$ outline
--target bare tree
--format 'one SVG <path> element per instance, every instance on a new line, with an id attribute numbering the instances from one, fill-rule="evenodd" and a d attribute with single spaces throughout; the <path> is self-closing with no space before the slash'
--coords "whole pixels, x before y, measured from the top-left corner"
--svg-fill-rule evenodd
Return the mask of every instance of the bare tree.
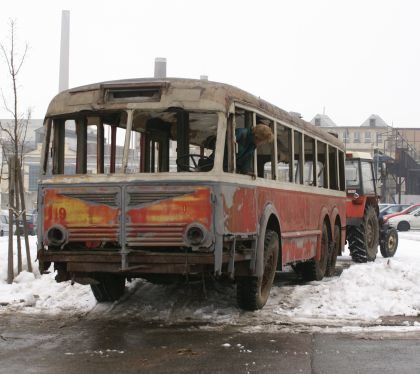
<path id="1" fill-rule="evenodd" d="M 24 116 L 18 110 L 18 76 L 24 63 L 28 49 L 28 44 L 25 44 L 22 52 L 17 51 L 15 42 L 16 32 L 16 22 L 11 19 L 9 23 L 10 29 L 10 39 L 8 48 L 0 42 L 1 56 L 6 63 L 9 75 L 11 79 L 13 96 L 13 104 L 10 105 L 2 88 L 1 91 L 2 100 L 4 109 L 11 115 L 12 120 L 5 123 L 0 123 L 1 139 L 1 143 L 4 161 L 8 162 L 9 186 L 9 194 L 14 197 L 9 199 L 9 219 L 12 223 L 15 217 L 17 228 L 18 264 L 18 271 L 19 273 L 22 269 L 20 235 L 18 224 L 20 217 L 23 221 L 26 249 L 26 253 L 28 270 L 32 271 L 27 231 L 27 227 L 24 196 L 21 170 L 27 129 L 31 114 L 29 109 Z M 12 274 L 8 273 L 8 282 L 11 283 L 14 277 L 13 270 L 13 255 L 12 230 L 9 229 L 9 269 L 12 268 Z M 4 168 L 2 163 L 2 177 Z M 8 228 L 13 228 L 11 223 Z"/>

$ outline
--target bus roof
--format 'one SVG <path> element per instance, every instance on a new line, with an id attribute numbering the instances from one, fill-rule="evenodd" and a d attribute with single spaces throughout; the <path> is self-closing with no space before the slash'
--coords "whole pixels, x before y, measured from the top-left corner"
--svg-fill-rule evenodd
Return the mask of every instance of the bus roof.
<path id="1" fill-rule="evenodd" d="M 96 83 L 69 89 L 57 94 L 50 103 L 45 117 L 59 116 L 72 113 L 101 110 L 118 110 L 144 108 L 146 103 L 149 109 L 167 107 L 181 107 L 185 109 L 228 111 L 233 101 L 256 109 L 268 115 L 319 137 L 344 150 L 344 144 L 334 136 L 297 117 L 292 115 L 260 98 L 240 89 L 230 85 L 216 82 L 202 80 L 178 78 L 166 78 L 162 79 L 150 78 L 137 78 Z"/>

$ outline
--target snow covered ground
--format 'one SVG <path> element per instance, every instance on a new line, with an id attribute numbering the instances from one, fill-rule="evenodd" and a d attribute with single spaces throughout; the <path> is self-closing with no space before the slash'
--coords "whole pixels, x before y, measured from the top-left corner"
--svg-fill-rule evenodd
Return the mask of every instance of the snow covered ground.
<path id="1" fill-rule="evenodd" d="M 89 318 L 134 318 L 145 321 L 153 321 L 165 324 L 197 324 L 204 328 L 216 328 L 231 324 L 250 331 L 277 329 L 329 331 L 357 331 L 361 329 L 400 331 L 420 331 L 420 306 L 420 232 L 413 231 L 401 234 L 398 249 L 394 258 L 384 260 L 379 253 L 376 262 L 364 264 L 352 264 L 348 253 L 339 258 L 339 264 L 346 265 L 341 275 L 318 282 L 305 283 L 276 281 L 267 304 L 262 311 L 244 312 L 236 307 L 234 285 L 209 284 L 204 292 L 201 283 L 168 285 L 155 285 L 142 280 L 137 280 L 127 284 L 127 293 L 119 302 L 97 304 L 88 286 L 67 283 L 55 283 L 54 274 L 40 276 L 36 261 L 36 237 L 30 237 L 34 273 L 23 272 L 16 277 L 13 284 L 7 284 L 7 237 L 0 238 L 0 314 L 12 312 L 28 313 L 85 315 Z M 401 322 L 386 326 L 390 316 L 402 316 L 397 319 Z M 27 259 L 23 256 L 24 268 Z"/>

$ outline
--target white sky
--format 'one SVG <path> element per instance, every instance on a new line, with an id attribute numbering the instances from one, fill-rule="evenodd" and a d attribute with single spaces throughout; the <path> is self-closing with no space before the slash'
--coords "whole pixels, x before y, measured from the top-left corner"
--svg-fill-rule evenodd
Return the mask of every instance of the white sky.
<path id="1" fill-rule="evenodd" d="M 28 41 L 30 49 L 20 77 L 20 111 L 31 106 L 34 118 L 42 118 L 50 100 L 58 91 L 58 74 L 61 10 L 67 9 L 71 12 L 70 61 L 70 87 L 106 80 L 153 76 L 154 57 L 166 57 L 168 61 L 167 76 L 197 78 L 204 73 L 209 79 L 235 85 L 265 99 L 286 110 L 300 112 L 306 120 L 310 120 L 325 107 L 325 111 L 338 125 L 359 125 L 371 114 L 379 114 L 388 124 L 400 127 L 414 127 L 420 124 L 419 92 L 420 88 L 420 21 L 420 2 L 413 0 L 358 0 L 348 1 L 326 0 L 193 1 L 157 0 L 150 1 L 64 0 L 46 1 L 16 0 L 2 2 L 0 8 L 0 43 L 8 44 L 8 18 L 17 20 L 17 46 L 21 47 Z M 11 93 L 5 64 L 2 59 L 0 66 L 0 86 L 6 95 Z M 0 118 L 9 117 L 0 107 Z"/>

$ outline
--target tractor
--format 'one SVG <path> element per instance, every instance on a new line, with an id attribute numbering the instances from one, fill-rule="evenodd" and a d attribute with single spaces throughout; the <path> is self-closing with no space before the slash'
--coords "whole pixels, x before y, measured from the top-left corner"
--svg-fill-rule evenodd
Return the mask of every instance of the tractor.
<path id="1" fill-rule="evenodd" d="M 362 263 L 375 260 L 378 250 L 378 244 L 383 257 L 391 257 L 395 254 L 398 244 L 398 235 L 397 230 L 384 223 L 382 219 L 379 219 L 378 196 L 376 190 L 376 184 L 374 173 L 372 158 L 369 153 L 359 152 L 348 152 L 346 155 L 346 164 L 345 168 L 347 197 L 346 212 L 347 217 L 346 238 L 351 256 L 354 262 Z"/>

